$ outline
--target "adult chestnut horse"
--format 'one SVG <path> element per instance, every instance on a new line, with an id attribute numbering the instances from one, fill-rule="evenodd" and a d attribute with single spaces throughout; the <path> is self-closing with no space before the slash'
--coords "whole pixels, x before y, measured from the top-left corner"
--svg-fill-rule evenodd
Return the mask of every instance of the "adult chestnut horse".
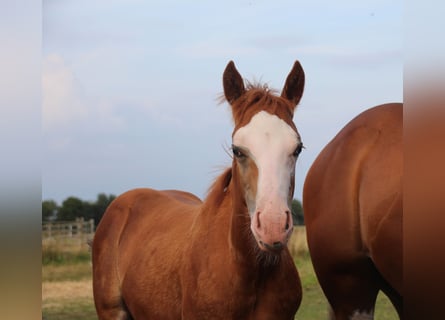
<path id="1" fill-rule="evenodd" d="M 402 176 L 403 168 L 402 145 L 402 104 L 395 103 L 374 107 L 362 113 L 345 126 L 321 152 L 310 169 L 306 178 L 303 193 L 303 203 L 308 243 L 314 268 L 322 288 L 332 308 L 334 320 L 350 319 L 354 317 L 372 319 L 377 294 L 381 289 L 390 299 L 402 318 Z"/>
<path id="2" fill-rule="evenodd" d="M 302 95 L 304 87 L 304 72 L 298 60 L 288 76 L 281 96 L 276 96 L 264 87 L 246 86 L 232 61 L 224 70 L 223 83 L 225 97 L 231 106 L 235 126 L 232 137 L 233 165 L 217 178 L 203 203 L 194 195 L 181 191 L 158 191 L 150 189 L 137 189 L 124 193 L 112 202 L 98 226 L 93 243 L 93 286 L 96 309 L 99 319 L 293 319 L 301 300 L 301 286 L 298 273 L 286 245 L 293 229 L 290 205 L 293 198 L 295 163 L 303 144 L 292 120 L 294 111 Z"/>

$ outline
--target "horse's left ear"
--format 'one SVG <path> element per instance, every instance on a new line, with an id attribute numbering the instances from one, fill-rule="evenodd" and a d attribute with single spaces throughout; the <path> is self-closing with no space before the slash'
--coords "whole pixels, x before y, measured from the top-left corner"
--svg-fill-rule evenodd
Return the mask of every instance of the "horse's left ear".
<path id="1" fill-rule="evenodd" d="M 231 104 L 242 95 L 245 91 L 244 83 L 241 76 L 237 70 L 233 61 L 230 61 L 227 66 L 223 74 L 223 82 L 224 94 L 228 102 Z"/>
<path id="2" fill-rule="evenodd" d="M 299 102 L 302 96 L 304 89 L 305 80 L 305 76 L 304 71 L 299 61 L 296 61 L 286 80 L 284 87 L 280 96 L 292 102 L 296 106 Z"/>

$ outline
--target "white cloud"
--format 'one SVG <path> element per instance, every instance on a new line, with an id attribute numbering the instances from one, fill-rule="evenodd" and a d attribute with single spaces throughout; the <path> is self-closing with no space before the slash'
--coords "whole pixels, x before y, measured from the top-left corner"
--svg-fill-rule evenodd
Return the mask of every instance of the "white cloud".
<path id="1" fill-rule="evenodd" d="M 62 131 L 58 130 L 58 135 L 69 127 L 76 128 L 83 132 L 88 131 L 95 131 L 108 132 L 118 130 L 124 126 L 125 122 L 125 116 L 117 113 L 117 106 L 119 103 L 119 98 L 100 95 L 92 95 L 87 93 L 83 86 L 84 80 L 76 78 L 74 71 L 68 66 L 60 55 L 56 54 L 51 54 L 44 58 L 42 73 L 43 118 L 43 130 L 47 132 L 54 129 L 62 129 Z M 93 91 L 91 87 L 88 92 Z"/>
<path id="2" fill-rule="evenodd" d="M 71 122 L 85 119 L 88 115 L 88 110 L 81 87 L 74 74 L 70 68 L 66 64 L 62 57 L 56 54 L 46 56 L 43 62 L 42 73 L 43 119 L 43 129 L 46 130 L 56 127 L 63 126 Z"/>

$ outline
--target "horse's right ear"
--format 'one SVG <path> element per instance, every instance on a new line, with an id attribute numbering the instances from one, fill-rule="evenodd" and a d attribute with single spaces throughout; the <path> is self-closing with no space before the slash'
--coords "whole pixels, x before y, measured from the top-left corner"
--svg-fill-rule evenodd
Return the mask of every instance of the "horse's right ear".
<path id="1" fill-rule="evenodd" d="M 293 67 L 286 80 L 281 96 L 286 99 L 292 102 L 295 107 L 298 104 L 302 96 L 304 90 L 305 80 L 305 74 L 303 69 L 299 61 L 296 61 Z"/>
<path id="2" fill-rule="evenodd" d="M 233 61 L 230 61 L 226 67 L 223 76 L 223 82 L 224 94 L 227 101 L 231 104 L 242 95 L 245 91 L 244 83 L 241 76 L 237 70 Z"/>

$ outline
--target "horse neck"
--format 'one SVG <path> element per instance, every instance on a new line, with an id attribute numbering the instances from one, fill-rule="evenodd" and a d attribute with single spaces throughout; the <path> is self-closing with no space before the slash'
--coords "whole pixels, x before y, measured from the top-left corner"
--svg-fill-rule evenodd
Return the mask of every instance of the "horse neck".
<path id="1" fill-rule="evenodd" d="M 238 261 L 243 261 L 244 264 L 252 264 L 256 263 L 255 256 L 256 249 L 255 248 L 256 244 L 250 229 L 250 219 L 247 207 L 244 198 L 244 193 L 240 188 L 240 184 L 236 172 L 238 171 L 231 168 L 225 171 L 214 183 L 204 204 L 202 214 L 209 228 L 213 224 L 219 229 L 216 233 L 223 237 L 227 237 L 231 255 Z"/>
<path id="2" fill-rule="evenodd" d="M 247 206 L 244 197 L 244 192 L 238 187 L 240 186 L 235 175 L 232 180 L 230 188 L 230 198 L 232 206 L 231 215 L 231 222 L 229 235 L 230 237 L 230 241 L 233 247 L 239 255 L 241 257 L 249 259 L 254 259 L 255 248 L 256 244 L 250 229 L 250 219 Z"/>

